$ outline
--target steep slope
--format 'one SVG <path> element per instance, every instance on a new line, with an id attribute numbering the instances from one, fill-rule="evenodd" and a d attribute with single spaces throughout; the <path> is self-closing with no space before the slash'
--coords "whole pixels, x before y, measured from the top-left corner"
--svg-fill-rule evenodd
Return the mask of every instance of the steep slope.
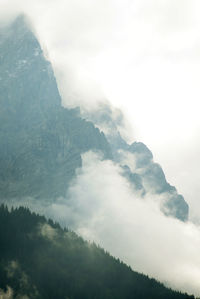
<path id="1" fill-rule="evenodd" d="M 137 273 L 132 270 L 124 264 L 114 258 L 94 244 L 88 243 L 71 231 L 61 229 L 59 225 L 47 220 L 43 217 L 35 214 L 31 214 L 29 210 L 25 208 L 12 209 L 10 213 L 5 206 L 0 206 L 0 290 L 0 295 L 9 286 L 10 293 L 14 292 L 12 298 L 44 298 L 53 299 L 57 298 L 90 299 L 109 299 L 113 298 L 118 299 L 140 299 L 144 298 L 155 299 L 179 299 L 194 298 L 194 297 L 167 289 L 163 285 L 148 277 Z"/>
<path id="2" fill-rule="evenodd" d="M 65 109 L 61 106 L 61 100 L 51 65 L 45 58 L 38 42 L 36 38 L 27 25 L 23 17 L 19 17 L 10 27 L 0 31 L 0 136 L 0 190 L 1 198 L 13 198 L 21 196 L 30 196 L 48 198 L 54 198 L 60 196 L 64 196 L 69 182 L 75 174 L 75 169 L 81 166 L 81 153 L 89 150 L 102 151 L 105 158 L 111 158 L 111 152 L 107 141 L 104 135 L 91 123 L 80 118 L 77 111 Z"/>

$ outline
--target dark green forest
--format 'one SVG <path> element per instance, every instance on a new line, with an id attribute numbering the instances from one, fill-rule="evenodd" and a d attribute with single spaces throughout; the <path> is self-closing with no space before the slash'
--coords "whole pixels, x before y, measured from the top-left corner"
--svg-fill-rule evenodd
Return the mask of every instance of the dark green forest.
<path id="1" fill-rule="evenodd" d="M 167 288 L 162 284 L 141 274 L 136 273 L 129 267 L 93 243 L 87 242 L 73 232 L 67 229 L 62 229 L 59 225 L 51 220 L 46 220 L 44 216 L 40 216 L 30 212 L 28 208 L 21 207 L 9 210 L 6 205 L 0 205 L 0 288 L 5 291 L 9 287 L 13 289 L 13 298 L 40 298 L 57 299 L 61 298 L 76 299 L 140 299 L 144 298 L 147 299 L 180 299 L 193 298 L 195 297 L 179 293 Z"/>

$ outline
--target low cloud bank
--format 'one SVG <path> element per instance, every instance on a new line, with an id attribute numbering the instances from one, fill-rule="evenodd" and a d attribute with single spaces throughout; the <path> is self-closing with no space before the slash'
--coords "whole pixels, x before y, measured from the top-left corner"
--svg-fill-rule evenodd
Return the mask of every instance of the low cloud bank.
<path id="1" fill-rule="evenodd" d="M 33 198 L 28 198 L 20 200 L 13 199 L 9 204 L 15 206 L 21 205 L 28 206 L 30 209 L 59 221 L 62 226 L 66 226 L 75 231 L 89 241 L 94 241 L 115 256 L 130 265 L 132 269 L 141 272 L 157 279 L 172 288 L 194 294 L 200 296 L 200 285 L 199 281 L 200 273 L 200 227 L 197 226 L 190 222 L 185 223 L 171 217 L 167 217 L 160 211 L 160 207 L 163 203 L 163 196 L 149 193 L 141 197 L 141 192 L 134 189 L 128 180 L 123 176 L 121 167 L 109 160 L 105 161 L 97 154 L 89 151 L 82 156 L 83 162 L 82 168 L 77 170 L 77 176 L 72 182 L 65 198 L 59 198 L 53 202 L 49 202 L 46 200 L 37 200 Z M 52 232 L 48 230 L 48 227 L 44 227 L 42 233 L 46 234 L 49 238 L 53 238 Z"/>
<path id="2" fill-rule="evenodd" d="M 200 246 L 200 228 L 189 222 L 183 223 L 175 219 L 164 216 L 160 211 L 159 207 L 160 201 L 159 196 L 153 197 L 147 194 L 143 200 L 138 193 L 131 188 L 127 180 L 120 175 L 121 169 L 110 161 L 103 161 L 95 154 L 90 152 L 83 155 L 83 168 L 79 171 L 77 176 L 70 188 L 68 194 L 68 199 L 58 199 L 57 202 L 48 207 L 47 213 L 52 217 L 60 220 L 64 225 L 69 225 L 85 238 L 96 242 L 114 255 L 120 258 L 128 264 L 135 270 L 142 272 L 158 279 L 170 286 L 177 289 L 200 295 L 200 286 L 199 282 L 200 272 L 200 258 L 199 254 Z"/>

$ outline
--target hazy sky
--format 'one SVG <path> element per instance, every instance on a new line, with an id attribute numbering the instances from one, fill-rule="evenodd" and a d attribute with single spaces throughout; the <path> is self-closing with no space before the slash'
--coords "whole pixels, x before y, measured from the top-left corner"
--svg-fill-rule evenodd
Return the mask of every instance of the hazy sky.
<path id="1" fill-rule="evenodd" d="M 43 46 L 54 65 L 60 89 L 65 105 L 82 105 L 95 106 L 97 101 L 105 97 L 116 106 L 122 109 L 132 125 L 133 131 L 130 136 L 147 144 L 153 152 L 156 161 L 162 165 L 170 183 L 174 184 L 190 204 L 191 208 L 191 215 L 200 217 L 199 200 L 200 187 L 199 183 L 200 145 L 198 132 L 200 127 L 199 104 L 200 88 L 199 84 L 200 68 L 200 21 L 199 17 L 200 5 L 198 0 L 95 0 L 60 0 L 56 1 L 50 0 L 30 1 L 26 0 L 0 0 L 1 7 L 0 14 L 2 20 L 22 11 L 29 15 Z"/>

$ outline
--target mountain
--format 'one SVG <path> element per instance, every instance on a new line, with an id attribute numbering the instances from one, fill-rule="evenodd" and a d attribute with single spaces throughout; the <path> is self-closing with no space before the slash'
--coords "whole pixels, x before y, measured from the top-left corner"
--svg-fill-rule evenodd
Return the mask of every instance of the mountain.
<path id="1" fill-rule="evenodd" d="M 183 221 L 188 219 L 189 208 L 183 197 L 177 193 L 176 189 L 167 182 L 163 171 L 159 164 L 153 162 L 153 156 L 149 149 L 141 142 L 135 142 L 130 145 L 121 137 L 119 127 L 122 121 L 122 115 L 118 112 L 118 117 L 114 118 L 112 108 L 108 105 L 103 105 L 97 112 L 86 115 L 84 120 L 80 115 L 80 109 L 63 109 L 55 77 L 50 63 L 45 57 L 37 39 L 23 16 L 19 16 L 10 26 L 0 30 L 0 153 L 0 202 L 23 198 L 33 198 L 40 201 L 50 200 L 54 201 L 58 197 L 65 196 L 70 183 L 75 176 L 76 170 L 82 166 L 81 154 L 90 150 L 103 153 L 103 159 L 111 159 L 121 167 L 123 175 L 129 180 L 134 190 L 140 191 L 141 198 L 148 193 L 164 197 L 161 209 L 167 215 L 175 217 Z M 106 127 L 105 134 L 99 130 Z M 135 163 L 134 169 L 130 166 Z"/>
<path id="2" fill-rule="evenodd" d="M 94 244 L 88 243 L 78 236 L 73 232 L 66 229 L 61 229 L 59 225 L 50 220 L 47 221 L 44 217 L 31 212 L 26 208 L 13 209 L 10 212 L 6 206 L 0 205 L 0 212 L 0 298 L 44 298 L 53 299 L 57 298 L 82 299 L 123 299 L 140 299 L 144 298 L 155 299 L 180 299 L 193 298 L 195 297 L 179 293 L 165 287 L 160 283 L 141 274 L 136 273 L 127 266 Z"/>
<path id="3" fill-rule="evenodd" d="M 51 65 L 45 58 L 38 42 L 35 36 L 26 24 L 24 17 L 20 17 L 8 28 L 1 31 L 0 38 L 0 141 L 0 188 L 1 198 L 7 199 L 25 196 L 32 196 L 35 198 L 54 198 L 65 195 L 68 183 L 73 177 L 77 168 L 81 166 L 81 154 L 89 150 L 99 151 L 103 152 L 105 159 L 112 158 L 110 147 L 103 133 L 98 130 L 93 124 L 79 117 L 78 109 L 72 110 L 64 109 L 61 105 L 61 100 Z"/>

